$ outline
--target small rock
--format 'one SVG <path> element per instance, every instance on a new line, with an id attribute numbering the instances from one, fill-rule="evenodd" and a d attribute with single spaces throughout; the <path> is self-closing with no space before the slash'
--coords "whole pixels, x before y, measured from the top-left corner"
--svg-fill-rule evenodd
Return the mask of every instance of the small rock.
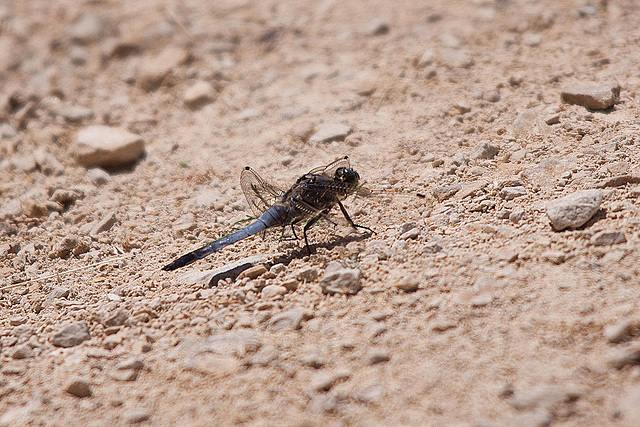
<path id="1" fill-rule="evenodd" d="M 303 317 L 304 319 L 303 313 L 297 310 L 290 310 L 283 312 L 279 313 L 272 317 L 269 322 L 269 329 L 276 331 L 277 330 L 296 330 L 301 328 Z"/>
<path id="2" fill-rule="evenodd" d="M 70 394 L 80 398 L 88 397 L 92 395 L 91 383 L 87 379 L 81 378 L 74 378 L 67 383 L 63 390 Z"/>
<path id="3" fill-rule="evenodd" d="M 418 66 L 423 68 L 429 66 L 433 64 L 435 60 L 435 56 L 432 50 L 426 50 L 423 54 L 418 61 Z M 470 112 L 470 107 L 469 110 Z"/>
<path id="4" fill-rule="evenodd" d="M 98 40 L 103 36 L 106 26 L 106 20 L 100 16 L 94 15 L 85 15 L 72 25 L 69 32 L 72 40 L 79 44 L 87 44 Z"/>
<path id="5" fill-rule="evenodd" d="M 108 172 L 103 169 L 99 168 L 89 168 L 84 178 L 91 183 L 99 186 L 107 184 L 111 181 L 111 177 Z"/>
<path id="6" fill-rule="evenodd" d="M 388 33 L 390 28 L 388 24 L 380 18 L 373 18 L 367 25 L 364 31 L 364 35 L 374 36 L 383 35 Z"/>
<path id="7" fill-rule="evenodd" d="M 336 141 L 340 141 L 344 140 L 347 135 L 351 132 L 351 127 L 347 125 L 338 123 L 336 124 L 329 124 L 321 125 L 315 133 L 310 137 L 309 141 L 314 144 L 319 143 Z"/>
<path id="8" fill-rule="evenodd" d="M 431 240 L 424 245 L 423 250 L 424 253 L 433 254 L 437 253 L 442 251 L 442 246 L 441 246 L 439 241 L 435 240 Z"/>
<path id="9" fill-rule="evenodd" d="M 457 49 L 444 49 L 441 53 L 440 57 L 443 63 L 448 67 L 453 69 L 458 68 L 470 68 L 474 63 L 474 61 L 468 54 L 461 50 Z"/>
<path id="10" fill-rule="evenodd" d="M 546 207 L 546 212 L 554 229 L 560 231 L 567 228 L 574 229 L 580 227 L 592 218 L 598 210 L 602 201 L 602 191 L 595 189 L 587 190 L 578 191 L 566 196 L 547 202 Z"/>
<path id="11" fill-rule="evenodd" d="M 167 47 L 156 56 L 148 56 L 143 59 L 140 66 L 138 74 L 138 81 L 141 87 L 145 90 L 150 91 L 155 89 L 168 79 L 173 71 L 177 69 L 189 59 L 189 52 L 182 48 L 173 45 Z"/>
<path id="12" fill-rule="evenodd" d="M 532 47 L 536 47 L 539 46 L 542 40 L 542 35 L 538 33 L 528 33 L 523 35 L 522 40 L 522 44 L 526 46 Z"/>
<path id="13" fill-rule="evenodd" d="M 26 317 L 22 316 L 14 316 L 9 319 L 9 324 L 12 326 L 19 326 L 24 324 L 27 323 L 28 319 Z"/>
<path id="14" fill-rule="evenodd" d="M 54 255 L 59 258 L 64 258 L 68 256 L 76 246 L 78 242 L 77 236 L 67 235 L 57 244 L 53 250 Z"/>
<path id="15" fill-rule="evenodd" d="M 303 282 L 311 282 L 317 279 L 318 275 L 318 270 L 313 267 L 309 267 L 298 270 L 292 274 L 298 281 Z"/>
<path id="16" fill-rule="evenodd" d="M 609 246 L 611 245 L 625 243 L 627 240 L 624 232 L 619 230 L 604 230 L 599 232 L 592 236 L 591 241 L 594 246 Z"/>
<path id="17" fill-rule="evenodd" d="M 349 379 L 352 375 L 351 371 L 347 369 L 341 369 L 334 372 L 319 372 L 314 375 L 311 381 L 311 385 L 313 390 L 320 391 L 329 391 L 333 386 L 339 382 L 345 381 Z"/>
<path id="18" fill-rule="evenodd" d="M 131 424 L 135 424 L 140 423 L 147 420 L 151 417 L 151 413 L 148 409 L 144 408 L 135 408 L 125 412 L 123 417 L 125 422 Z"/>
<path id="19" fill-rule="evenodd" d="M 545 386 L 541 386 L 525 392 L 514 394 L 509 403 L 517 410 L 528 410 L 538 408 L 542 408 L 552 410 L 557 404 L 572 402 L 580 398 L 583 394 L 580 390 L 569 387 Z"/>
<path id="20" fill-rule="evenodd" d="M 70 289 L 66 287 L 62 286 L 57 286 L 49 293 L 48 297 L 52 299 L 62 298 L 66 298 L 68 297 L 70 293 Z"/>
<path id="21" fill-rule="evenodd" d="M 54 346 L 67 348 L 76 346 L 86 340 L 90 340 L 91 336 L 89 331 L 89 327 L 86 321 L 78 321 L 70 324 L 64 327 L 51 337 L 50 340 Z"/>
<path id="22" fill-rule="evenodd" d="M 134 369 L 119 369 L 111 373 L 111 378 L 117 381 L 124 381 L 131 382 L 136 380 L 138 376 L 138 370 Z"/>
<path id="23" fill-rule="evenodd" d="M 619 100 L 621 87 L 616 81 L 598 86 L 580 86 L 565 88 L 561 93 L 561 98 L 563 102 L 579 105 L 589 109 L 596 110 L 606 109 L 611 107 Z"/>
<path id="24" fill-rule="evenodd" d="M 421 233 L 421 231 L 419 227 L 415 227 L 411 229 L 400 235 L 399 238 L 401 240 L 413 240 L 417 238 Z"/>
<path id="25" fill-rule="evenodd" d="M 72 123 L 79 123 L 83 121 L 92 119 L 94 118 L 94 114 L 92 110 L 86 107 L 75 105 L 62 105 L 56 109 L 55 113 L 64 118 L 67 122 Z"/>
<path id="26" fill-rule="evenodd" d="M 108 231 L 116 222 L 116 217 L 114 212 L 109 212 L 93 227 L 89 234 L 94 237 L 105 231 Z"/>
<path id="27" fill-rule="evenodd" d="M 420 281 L 418 277 L 412 275 L 410 276 L 405 276 L 401 278 L 392 285 L 402 291 L 407 293 L 416 291 L 419 289 Z"/>
<path id="28" fill-rule="evenodd" d="M 12 219 L 20 216 L 23 212 L 22 206 L 20 200 L 16 199 L 10 199 L 2 204 L 0 208 L 0 219 Z"/>
<path id="29" fill-rule="evenodd" d="M 260 113 L 258 110 L 254 109 L 246 109 L 242 111 L 236 116 L 236 120 L 241 121 L 248 121 L 257 119 L 260 117 Z"/>
<path id="30" fill-rule="evenodd" d="M 144 363 L 142 359 L 138 357 L 131 357 L 127 359 L 126 359 L 118 364 L 115 369 L 122 370 L 130 370 L 128 369 L 138 370 L 142 369 L 144 365 Z"/>
<path id="31" fill-rule="evenodd" d="M 621 369 L 627 365 L 631 365 L 640 364 L 640 345 L 638 344 L 628 346 L 617 351 L 611 356 L 609 360 L 609 364 L 616 369 Z"/>
<path id="32" fill-rule="evenodd" d="M 521 197 L 526 195 L 526 191 L 525 187 L 521 186 L 514 187 L 505 187 L 499 192 L 500 197 L 506 200 L 512 200 L 516 198 Z"/>
<path id="33" fill-rule="evenodd" d="M 536 135 L 543 135 L 549 132 L 549 127 L 536 110 L 530 109 L 519 114 L 512 124 L 509 130 L 509 134 L 518 138 L 524 138 Z"/>
<path id="34" fill-rule="evenodd" d="M 487 92 L 483 95 L 483 99 L 493 103 L 500 101 L 500 93 L 496 90 L 492 90 Z"/>
<path id="35" fill-rule="evenodd" d="M 76 161 L 83 166 L 88 167 L 99 166 L 105 168 L 112 168 L 116 169 L 130 165 L 141 157 L 144 151 L 144 141 L 141 137 L 121 128 L 98 125 L 99 126 L 90 126 L 79 132 L 76 141 Z"/>
<path id="36" fill-rule="evenodd" d="M 25 359 L 33 357 L 34 353 L 33 350 L 29 344 L 22 344 L 17 346 L 16 345 L 15 349 L 12 354 L 12 358 L 18 360 Z"/>
<path id="37" fill-rule="evenodd" d="M 251 267 L 243 271 L 238 277 L 240 279 L 247 277 L 252 280 L 257 278 L 259 277 L 268 271 L 266 267 L 264 265 L 260 264 Z"/>
<path id="38" fill-rule="evenodd" d="M 454 196 L 462 187 L 459 183 L 447 186 L 442 186 L 434 188 L 433 193 L 434 197 L 440 202 L 444 201 Z"/>
<path id="39" fill-rule="evenodd" d="M 491 159 L 497 155 L 499 151 L 499 148 L 487 142 L 480 142 L 476 147 L 471 155 L 471 159 L 481 159 L 486 160 Z"/>
<path id="40" fill-rule="evenodd" d="M 604 328 L 604 335 L 608 342 L 616 344 L 625 340 L 630 336 L 634 328 L 634 322 L 628 319 L 624 319 L 613 325 L 610 325 Z"/>
<path id="41" fill-rule="evenodd" d="M 391 358 L 391 353 L 388 349 L 384 349 L 376 348 L 378 349 L 373 349 L 368 352 L 367 357 L 367 363 L 372 365 L 389 361 Z"/>
<path id="42" fill-rule="evenodd" d="M 283 286 L 277 285 L 271 284 L 273 285 L 268 285 L 263 288 L 261 292 L 261 297 L 264 299 L 271 299 L 281 297 L 287 293 L 287 288 Z"/>
<path id="43" fill-rule="evenodd" d="M 184 103 L 188 108 L 195 109 L 199 108 L 211 102 L 215 99 L 216 93 L 214 88 L 209 82 L 203 81 L 198 81 L 188 88 L 185 92 L 183 98 Z"/>
<path id="44" fill-rule="evenodd" d="M 331 262 L 327 267 L 325 273 L 320 283 L 322 289 L 324 293 L 333 294 L 337 293 L 344 294 L 356 294 L 361 288 L 361 271 L 358 269 L 352 269 L 344 268 L 341 263 Z"/>
<path id="45" fill-rule="evenodd" d="M 433 331 L 438 332 L 443 332 L 456 327 L 457 326 L 457 322 L 453 320 L 445 319 L 444 320 L 440 320 L 435 322 L 431 327 Z"/>
<path id="46" fill-rule="evenodd" d="M 542 253 L 542 259 L 556 265 L 559 265 L 563 263 L 567 258 L 567 254 L 561 251 L 547 251 Z"/>
<path id="47" fill-rule="evenodd" d="M 108 312 L 102 315 L 102 319 L 101 323 L 107 328 L 111 327 L 124 325 L 129 316 L 129 312 L 125 308 L 121 308 L 112 312 Z"/>
<path id="48" fill-rule="evenodd" d="M 524 215 L 524 210 L 520 209 L 514 209 L 513 211 L 509 213 L 508 219 L 513 223 L 517 223 L 523 219 Z"/>

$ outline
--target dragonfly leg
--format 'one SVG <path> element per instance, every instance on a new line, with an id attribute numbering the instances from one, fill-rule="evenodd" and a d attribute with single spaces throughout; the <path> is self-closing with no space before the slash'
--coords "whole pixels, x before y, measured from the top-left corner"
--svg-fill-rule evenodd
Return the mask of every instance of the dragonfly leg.
<path id="1" fill-rule="evenodd" d="M 343 214 L 348 222 L 354 229 L 358 229 L 358 228 L 366 230 L 374 234 L 378 234 L 375 231 L 368 227 L 356 224 L 353 222 L 348 213 L 343 205 L 339 200 L 338 204 Z"/>
<path id="2" fill-rule="evenodd" d="M 299 239 L 297 235 L 294 227 L 294 223 L 291 223 L 291 229 L 293 234 L 295 238 L 295 239 Z"/>
<path id="3" fill-rule="evenodd" d="M 310 256 L 311 254 L 311 249 L 308 241 L 307 234 L 307 230 L 314 224 L 324 216 L 324 214 L 320 214 L 308 221 L 305 225 L 303 229 L 303 233 L 306 247 L 309 254 Z"/>

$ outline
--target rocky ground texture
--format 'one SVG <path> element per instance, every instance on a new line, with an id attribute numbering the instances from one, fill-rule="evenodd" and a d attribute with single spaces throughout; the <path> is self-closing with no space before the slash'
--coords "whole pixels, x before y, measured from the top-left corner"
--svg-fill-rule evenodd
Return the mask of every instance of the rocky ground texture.
<path id="1" fill-rule="evenodd" d="M 640 210 L 640 52 L 640 10 L 633 0 L 574 1 L 462 0 L 431 2 L 373 0 L 364 2 L 270 0 L 172 1 L 41 0 L 4 2 L 0 6 L 0 425 L 462 425 L 636 425 L 640 417 Z M 310 230 L 315 253 L 308 257 L 301 241 L 281 240 L 278 231 L 242 241 L 179 271 L 163 272 L 160 268 L 178 256 L 226 234 L 249 213 L 237 179 L 245 164 L 282 183 L 346 154 L 373 192 L 344 202 L 355 221 L 377 231 L 373 236 L 326 223 Z"/>

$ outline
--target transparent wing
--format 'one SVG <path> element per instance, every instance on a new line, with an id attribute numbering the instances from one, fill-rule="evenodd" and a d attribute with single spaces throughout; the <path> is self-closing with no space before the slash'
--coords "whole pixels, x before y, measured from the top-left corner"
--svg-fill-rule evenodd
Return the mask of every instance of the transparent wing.
<path id="1" fill-rule="evenodd" d="M 240 182 L 242 190 L 249 205 L 253 213 L 257 216 L 259 216 L 275 203 L 279 201 L 284 193 L 283 190 L 267 182 L 258 175 L 254 170 L 247 166 L 241 173 Z"/>
<path id="2" fill-rule="evenodd" d="M 308 174 L 319 174 L 331 179 L 335 178 L 335 172 L 339 167 L 351 168 L 348 156 L 343 156 L 345 157 L 340 158 L 325 166 L 319 167 L 311 170 Z"/>

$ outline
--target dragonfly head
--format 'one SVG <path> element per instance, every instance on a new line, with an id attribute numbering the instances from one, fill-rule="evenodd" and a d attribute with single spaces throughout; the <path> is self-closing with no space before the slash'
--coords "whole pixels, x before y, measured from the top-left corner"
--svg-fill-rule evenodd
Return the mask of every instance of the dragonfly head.
<path id="1" fill-rule="evenodd" d="M 344 167 L 340 167 L 336 169 L 334 179 L 347 184 L 355 186 L 357 185 L 360 178 L 358 173 L 353 169 Z"/>

